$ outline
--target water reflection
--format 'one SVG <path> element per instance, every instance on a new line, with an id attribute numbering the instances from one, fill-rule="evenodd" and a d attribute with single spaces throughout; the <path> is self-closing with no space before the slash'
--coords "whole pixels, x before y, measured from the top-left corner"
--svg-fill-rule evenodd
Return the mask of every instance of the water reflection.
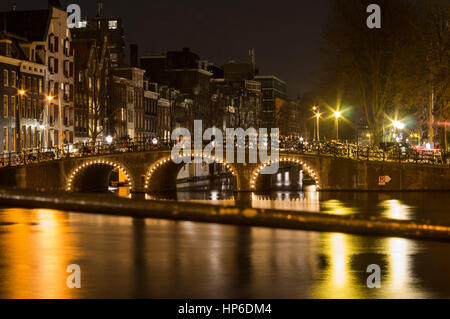
<path id="1" fill-rule="evenodd" d="M 391 219 L 400 220 L 410 220 L 412 216 L 411 209 L 412 208 L 408 206 L 397 200 L 388 200 L 380 203 L 380 207 L 384 208 L 383 215 L 383 216 Z"/>
<path id="2" fill-rule="evenodd" d="M 364 237 L 351 235 L 232 226 L 146 219 L 138 219 L 79 214 L 46 210 L 0 209 L 0 298 L 243 298 L 450 298 L 450 275 L 445 271 L 450 265 L 450 243 L 426 242 L 395 238 Z M 66 267 L 72 263 L 79 264 L 82 270 L 82 290 L 71 290 L 66 287 Z M 367 289 L 367 267 L 371 264 L 381 265 L 382 273 L 382 289 Z"/>
<path id="3" fill-rule="evenodd" d="M 195 192 L 184 191 L 170 194 L 146 195 L 147 200 L 162 200 L 166 199 L 223 205 L 258 208 L 263 209 L 278 209 L 282 210 L 332 214 L 344 216 L 357 214 L 368 218 L 373 217 L 381 217 L 398 220 L 411 220 L 423 223 L 450 226 L 450 215 L 447 210 L 450 205 L 450 196 L 446 193 L 423 193 L 419 192 L 403 193 L 378 193 L 324 192 L 318 192 L 310 188 L 302 192 L 289 192 L 283 191 L 260 194 L 254 193 L 235 194 L 230 192 L 209 191 Z"/>

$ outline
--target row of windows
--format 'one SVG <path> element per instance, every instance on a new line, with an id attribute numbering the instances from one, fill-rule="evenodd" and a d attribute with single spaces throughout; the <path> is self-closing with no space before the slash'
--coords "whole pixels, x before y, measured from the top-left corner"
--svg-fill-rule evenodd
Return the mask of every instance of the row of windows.
<path id="1" fill-rule="evenodd" d="M 48 43 L 49 51 L 53 53 L 55 53 L 59 52 L 59 37 L 55 36 L 56 35 L 50 34 L 48 39 Z M 66 57 L 73 56 L 73 48 L 69 40 L 70 39 L 65 39 L 62 43 L 64 54 Z"/>
<path id="2" fill-rule="evenodd" d="M 154 119 L 146 119 L 145 122 L 145 131 L 148 132 L 156 132 L 156 120 Z"/>
<path id="3" fill-rule="evenodd" d="M 73 101 L 74 99 L 74 86 L 71 84 L 67 83 L 63 83 L 59 84 L 59 82 L 49 81 L 48 84 L 48 90 L 47 94 L 54 97 L 59 95 L 60 91 L 62 92 L 62 96 L 65 101 Z"/>
<path id="4" fill-rule="evenodd" d="M 37 93 L 43 93 L 42 79 L 32 78 L 33 77 L 22 76 L 19 85 L 16 71 L 3 70 L 3 86 L 16 88 L 20 85 L 20 89 L 26 90 Z"/>
<path id="5" fill-rule="evenodd" d="M 20 104 L 21 118 L 37 119 L 36 120 L 40 119 L 43 111 L 44 106 L 44 102 L 36 99 L 26 98 L 21 98 L 18 96 L 13 96 L 9 97 L 8 95 L 3 95 L 3 110 L 2 114 L 4 119 L 10 118 L 15 118 L 19 106 Z"/>
<path id="6" fill-rule="evenodd" d="M 59 108 L 57 105 L 51 104 L 49 106 L 49 122 L 50 126 L 54 126 L 56 122 L 57 118 L 59 123 Z M 63 110 L 62 116 L 63 116 L 62 120 L 64 125 L 68 127 L 69 126 L 73 126 L 73 112 L 69 111 L 72 109 L 68 106 L 65 106 Z"/>
<path id="7" fill-rule="evenodd" d="M 88 121 L 87 117 L 81 116 L 76 116 L 75 119 L 75 126 L 74 128 L 76 133 L 88 133 Z"/>
<path id="8" fill-rule="evenodd" d="M 145 99 L 145 113 L 157 114 L 157 101 L 155 100 L 151 100 Z"/>
<path id="9" fill-rule="evenodd" d="M 62 61 L 63 74 L 67 77 L 73 77 L 74 73 L 74 63 L 67 60 Z M 48 68 L 50 73 L 53 74 L 58 74 L 59 72 L 59 59 L 53 57 L 49 57 L 48 60 Z"/>
<path id="10" fill-rule="evenodd" d="M 32 128 L 31 126 L 27 127 L 22 125 L 22 129 L 20 139 L 20 144 L 22 149 L 27 148 L 38 148 L 41 143 L 41 139 L 42 133 L 38 131 L 37 127 Z M 2 138 L 2 145 L 1 150 L 4 152 L 16 152 L 17 148 L 16 141 L 17 136 L 16 135 L 16 127 L 8 128 L 10 127 L 3 127 Z"/>

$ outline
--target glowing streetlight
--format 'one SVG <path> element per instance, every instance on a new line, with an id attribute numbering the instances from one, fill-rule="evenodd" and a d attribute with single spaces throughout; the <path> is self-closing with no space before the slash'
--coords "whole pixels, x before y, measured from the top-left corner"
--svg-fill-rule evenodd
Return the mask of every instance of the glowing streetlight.
<path id="1" fill-rule="evenodd" d="M 401 130 L 405 129 L 406 125 L 403 123 L 399 121 L 393 121 L 393 126 L 398 129 Z"/>
<path id="2" fill-rule="evenodd" d="M 336 119 L 340 119 L 342 115 L 342 112 L 338 111 L 335 111 L 334 115 Z"/>
<path id="3" fill-rule="evenodd" d="M 26 92 L 23 90 L 19 90 L 19 95 L 23 96 L 23 94 L 24 96 Z"/>
<path id="4" fill-rule="evenodd" d="M 112 144 L 113 140 L 113 137 L 112 136 L 108 136 L 106 137 L 106 141 L 108 144 Z"/>
<path id="5" fill-rule="evenodd" d="M 54 100 L 54 97 L 50 96 L 49 97 L 48 95 L 47 100 L 50 102 Z"/>

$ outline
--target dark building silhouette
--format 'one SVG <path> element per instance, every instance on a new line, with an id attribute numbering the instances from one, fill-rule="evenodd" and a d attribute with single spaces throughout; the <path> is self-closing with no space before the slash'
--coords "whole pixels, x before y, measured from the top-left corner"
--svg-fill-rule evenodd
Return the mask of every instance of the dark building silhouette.
<path id="1" fill-rule="evenodd" d="M 255 80 L 261 83 L 262 93 L 262 116 L 263 126 L 267 128 L 274 128 L 276 125 L 276 98 L 287 100 L 287 84 L 275 76 L 271 75 L 266 76 L 256 76 Z"/>
<path id="2" fill-rule="evenodd" d="M 73 40 L 78 40 L 95 39 L 102 42 L 106 35 L 107 39 L 112 67 L 121 67 L 126 65 L 125 42 L 124 29 L 121 18 L 106 18 L 97 16 L 81 22 L 81 27 L 72 29 L 72 34 Z"/>

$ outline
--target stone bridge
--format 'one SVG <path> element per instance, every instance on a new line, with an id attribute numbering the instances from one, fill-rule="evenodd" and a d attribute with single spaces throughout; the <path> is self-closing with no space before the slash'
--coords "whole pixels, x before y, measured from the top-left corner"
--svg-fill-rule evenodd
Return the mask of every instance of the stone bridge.
<path id="1" fill-rule="evenodd" d="M 12 188 L 48 191 L 57 190 L 88 192 L 92 190 L 107 189 L 111 172 L 115 169 L 121 170 L 128 180 L 132 192 L 141 193 L 175 189 L 177 177 L 184 164 L 175 164 L 172 160 L 170 151 L 149 151 L 145 152 L 121 153 L 107 155 L 69 158 L 24 166 L 0 168 L 0 186 Z M 450 190 L 450 168 L 446 166 L 435 166 L 431 165 L 359 161 L 329 156 L 307 155 L 299 153 L 281 152 L 279 161 L 290 166 L 296 166 L 306 174 L 319 190 L 326 191 L 403 191 Z M 222 166 L 235 177 L 235 191 L 240 192 L 251 192 L 260 190 L 264 180 L 261 173 L 267 163 L 249 164 L 239 164 L 227 163 L 224 158 L 212 158 L 208 158 Z M 389 176 L 390 182 L 385 185 L 379 185 L 380 177 Z"/>

